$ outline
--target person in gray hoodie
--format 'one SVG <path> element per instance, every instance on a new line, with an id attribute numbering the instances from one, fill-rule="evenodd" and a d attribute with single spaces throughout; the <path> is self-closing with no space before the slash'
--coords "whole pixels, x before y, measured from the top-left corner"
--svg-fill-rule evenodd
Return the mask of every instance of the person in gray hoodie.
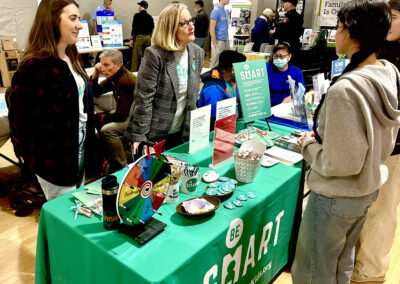
<path id="1" fill-rule="evenodd" d="M 335 37 L 337 53 L 344 54 L 350 59 L 350 63 L 339 78 L 333 81 L 315 113 L 313 132 L 307 134 L 298 141 L 302 149 L 302 154 L 305 160 L 310 166 L 307 182 L 311 191 L 301 224 L 292 271 L 293 283 L 349 283 L 354 263 L 354 248 L 370 207 L 377 197 L 378 190 L 385 182 L 388 176 L 388 169 L 383 163 L 393 150 L 400 123 L 399 98 L 399 73 L 395 66 L 386 60 L 378 60 L 376 54 L 385 39 L 391 24 L 390 8 L 384 0 L 353 0 L 345 4 L 338 13 L 337 33 Z"/>

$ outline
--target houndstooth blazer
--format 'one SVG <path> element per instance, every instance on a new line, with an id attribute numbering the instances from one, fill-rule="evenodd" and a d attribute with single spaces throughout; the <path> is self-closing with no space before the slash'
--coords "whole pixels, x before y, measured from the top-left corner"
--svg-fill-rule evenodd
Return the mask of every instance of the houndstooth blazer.
<path id="1" fill-rule="evenodd" d="M 155 46 L 151 46 L 146 49 L 139 69 L 134 96 L 134 104 L 132 104 L 129 123 L 125 133 L 125 137 L 132 142 L 151 141 L 153 138 L 167 135 L 173 121 L 177 106 L 177 97 L 179 90 L 179 82 L 175 60 L 174 53 Z M 203 49 L 192 43 L 188 45 L 188 70 L 187 103 L 184 125 L 184 137 L 188 136 L 190 121 L 190 111 L 196 108 L 196 103 L 198 99 L 200 76 L 204 60 L 204 54 Z"/>

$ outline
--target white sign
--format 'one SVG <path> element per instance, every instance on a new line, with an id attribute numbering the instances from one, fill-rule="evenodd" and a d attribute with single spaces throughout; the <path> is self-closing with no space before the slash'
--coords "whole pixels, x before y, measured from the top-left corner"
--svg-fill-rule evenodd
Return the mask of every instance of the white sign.
<path id="1" fill-rule="evenodd" d="M 234 98 L 227 99 L 220 101 L 217 102 L 216 113 L 216 120 L 220 120 L 221 119 L 232 115 L 236 113 L 236 97 L 232 97 Z"/>
<path id="2" fill-rule="evenodd" d="M 190 120 L 190 126 L 189 149 L 189 153 L 191 154 L 199 151 L 209 146 L 210 123 L 211 113 L 211 105 L 208 105 L 191 111 Z"/>
<path id="3" fill-rule="evenodd" d="M 92 47 L 95 49 L 101 49 L 102 47 L 100 35 L 92 35 L 91 37 Z"/>
<path id="4" fill-rule="evenodd" d="M 76 46 L 78 50 L 87 49 L 91 48 L 90 36 L 89 31 L 88 24 L 86 20 L 81 20 L 82 28 L 79 32 L 78 37 L 76 44 Z"/>
<path id="5" fill-rule="evenodd" d="M 320 3 L 320 14 L 318 20 L 318 24 L 319 26 L 328 27 L 332 27 L 336 26 L 337 22 L 337 15 L 341 7 L 343 7 L 345 3 L 349 2 L 351 0 L 321 0 Z"/>

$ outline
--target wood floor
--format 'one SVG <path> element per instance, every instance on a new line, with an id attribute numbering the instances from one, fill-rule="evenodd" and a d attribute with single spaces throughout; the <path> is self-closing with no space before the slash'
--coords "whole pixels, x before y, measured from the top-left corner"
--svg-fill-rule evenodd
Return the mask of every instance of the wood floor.
<path id="1" fill-rule="evenodd" d="M 36 241 L 39 217 L 39 210 L 35 210 L 34 213 L 26 217 L 15 217 L 14 212 L 9 206 L 8 198 L 0 198 L 0 284 L 27 284 L 34 283 L 35 261 Z M 396 237 L 393 247 L 389 273 L 388 271 L 386 284 L 400 284 L 400 226 L 398 226 Z M 0 158 L 0 183 L 17 174 L 16 167 L 10 167 L 9 163 Z M 284 272 L 272 283 L 277 284 L 292 284 L 290 272 Z M 9 142 L 1 148 L 1 153 L 5 154 L 11 158 L 13 153 L 11 143 Z M 375 282 L 369 282 L 370 284 Z"/>

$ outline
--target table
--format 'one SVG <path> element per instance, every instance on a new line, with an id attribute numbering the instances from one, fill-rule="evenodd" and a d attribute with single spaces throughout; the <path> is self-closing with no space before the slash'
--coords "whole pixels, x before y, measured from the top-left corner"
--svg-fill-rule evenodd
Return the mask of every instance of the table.
<path id="1" fill-rule="evenodd" d="M 298 224 L 294 222 L 296 214 L 301 213 L 301 197 L 302 163 L 292 166 L 280 164 L 270 168 L 261 168 L 255 182 L 248 184 L 240 184 L 233 195 L 250 191 L 256 194 L 257 198 L 246 201 L 243 207 L 230 210 L 221 206 L 212 217 L 202 220 L 188 220 L 174 211 L 177 204 L 165 204 L 158 209 L 163 215 L 155 218 L 167 224 L 165 231 L 140 248 L 132 239 L 115 231 L 106 231 L 103 227 L 100 219 L 81 216 L 74 220 L 74 213 L 69 209 L 74 204 L 72 194 L 67 194 L 44 204 L 40 216 L 36 256 L 36 283 L 190 283 L 267 283 L 285 266 L 292 256 Z M 212 148 L 210 147 L 188 157 L 190 162 L 200 166 L 200 173 L 204 173 L 211 162 Z M 232 161 L 216 170 L 222 175 L 234 178 L 234 166 Z M 200 183 L 194 196 L 180 193 L 179 202 L 203 193 L 206 184 Z M 188 144 L 184 144 L 167 152 L 173 155 L 185 155 L 188 150 Z M 274 131 L 287 134 L 294 129 L 278 125 L 271 125 Z M 124 173 L 119 171 L 116 175 L 120 183 Z"/>
<path id="2" fill-rule="evenodd" d="M 118 47 L 108 47 L 96 48 L 78 49 L 78 53 L 82 54 L 89 53 L 96 53 L 104 51 L 110 49 L 122 50 L 126 50 L 129 49 L 129 46 L 122 46 Z"/>

